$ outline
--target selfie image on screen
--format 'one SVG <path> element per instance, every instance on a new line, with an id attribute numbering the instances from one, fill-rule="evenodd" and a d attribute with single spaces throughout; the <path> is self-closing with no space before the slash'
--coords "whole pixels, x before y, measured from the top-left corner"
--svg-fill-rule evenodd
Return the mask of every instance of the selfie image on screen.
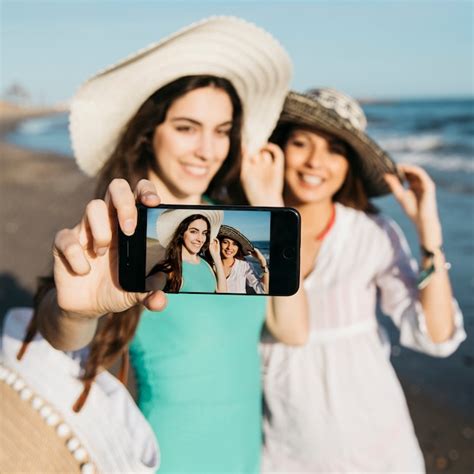
<path id="1" fill-rule="evenodd" d="M 269 266 L 270 248 L 270 211 L 260 211 L 192 209 L 168 209 L 157 208 L 148 210 L 147 223 L 146 266 L 146 291 L 161 289 L 169 293 L 222 293 L 245 294 L 268 294 L 270 274 Z"/>

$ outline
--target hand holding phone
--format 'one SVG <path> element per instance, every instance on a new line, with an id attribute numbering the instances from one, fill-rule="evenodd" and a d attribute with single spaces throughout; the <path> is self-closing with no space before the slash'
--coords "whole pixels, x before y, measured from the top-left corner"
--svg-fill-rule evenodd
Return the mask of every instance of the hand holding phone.
<path id="1" fill-rule="evenodd" d="M 118 259 L 117 220 L 122 231 L 130 235 L 134 233 L 137 220 L 137 214 L 135 205 L 136 199 L 143 204 L 154 206 L 158 205 L 160 200 L 152 183 L 145 180 L 140 181 L 134 193 L 125 180 L 115 179 L 110 183 L 104 200 L 95 199 L 88 204 L 80 223 L 72 229 L 64 229 L 58 232 L 55 238 L 53 250 L 54 260 L 54 274 L 59 308 L 67 315 L 90 319 L 97 318 L 107 313 L 124 311 L 139 303 L 143 303 L 153 310 L 161 310 L 166 303 L 166 296 L 160 292 L 152 293 L 131 293 L 123 290 L 118 283 Z"/>

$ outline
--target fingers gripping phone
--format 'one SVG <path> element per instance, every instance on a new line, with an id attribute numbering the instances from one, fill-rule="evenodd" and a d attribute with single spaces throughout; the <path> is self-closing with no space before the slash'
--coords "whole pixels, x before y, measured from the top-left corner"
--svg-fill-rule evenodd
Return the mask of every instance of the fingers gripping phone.
<path id="1" fill-rule="evenodd" d="M 119 283 L 125 291 L 136 292 L 162 290 L 169 293 L 262 295 L 279 296 L 290 296 L 298 291 L 299 283 L 300 216 L 296 210 L 289 208 L 276 208 L 233 206 L 191 206 L 163 205 L 153 208 L 137 205 L 138 221 L 135 233 L 130 237 L 119 231 Z"/>

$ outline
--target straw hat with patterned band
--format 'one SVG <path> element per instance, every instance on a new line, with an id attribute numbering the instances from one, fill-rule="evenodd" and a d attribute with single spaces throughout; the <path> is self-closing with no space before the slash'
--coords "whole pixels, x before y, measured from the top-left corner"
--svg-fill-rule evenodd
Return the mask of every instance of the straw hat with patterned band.
<path id="1" fill-rule="evenodd" d="M 208 219 L 210 223 L 210 238 L 211 240 L 217 237 L 224 216 L 224 212 L 219 210 L 189 209 L 166 209 L 158 218 L 156 224 L 156 229 L 159 242 L 163 248 L 167 248 L 176 230 L 181 222 L 188 217 L 195 214 L 198 215 L 202 215 Z"/>
<path id="2" fill-rule="evenodd" d="M 382 148 L 365 133 L 367 122 L 364 112 L 358 103 L 350 97 L 336 90 L 328 88 L 313 89 L 307 93 L 303 94 L 291 91 L 288 95 L 280 119 L 279 124 L 289 123 L 308 127 L 330 133 L 350 145 L 355 152 L 359 162 L 364 186 L 369 197 L 373 197 L 391 193 L 390 189 L 383 178 L 384 173 L 394 173 L 402 180 L 403 176 L 399 173 L 393 160 Z"/>
<path id="3" fill-rule="evenodd" d="M 229 238 L 239 243 L 245 256 L 248 255 L 254 251 L 254 246 L 243 234 L 233 227 L 226 225 L 222 225 L 219 232 L 218 239 Z"/>
<path id="4" fill-rule="evenodd" d="M 75 157 L 80 168 L 88 175 L 95 175 L 116 147 L 121 132 L 143 103 L 157 90 L 180 77 L 195 75 L 211 75 L 228 79 L 236 89 L 243 106 L 243 143 L 250 154 L 256 152 L 264 145 L 276 123 L 288 90 L 292 72 L 292 65 L 288 55 L 279 42 L 264 30 L 246 21 L 234 17 L 216 16 L 197 22 L 134 54 L 100 72 L 84 83 L 72 99 L 70 114 L 70 134 Z"/>

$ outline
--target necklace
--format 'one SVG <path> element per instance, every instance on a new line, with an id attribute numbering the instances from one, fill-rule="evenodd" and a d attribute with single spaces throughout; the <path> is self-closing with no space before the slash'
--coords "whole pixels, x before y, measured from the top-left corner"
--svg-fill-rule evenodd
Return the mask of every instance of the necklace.
<path id="1" fill-rule="evenodd" d="M 332 210 L 331 215 L 328 221 L 328 222 L 323 230 L 315 236 L 315 240 L 318 241 L 322 241 L 326 236 L 332 228 L 335 222 L 335 213 L 336 209 L 334 203 L 332 206 Z"/>

